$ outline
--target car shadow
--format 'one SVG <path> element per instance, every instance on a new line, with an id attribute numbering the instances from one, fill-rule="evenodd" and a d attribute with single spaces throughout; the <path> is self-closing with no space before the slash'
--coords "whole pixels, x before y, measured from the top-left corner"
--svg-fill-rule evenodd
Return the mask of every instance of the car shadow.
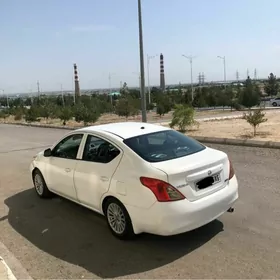
<path id="1" fill-rule="evenodd" d="M 103 217 L 87 209 L 69 201 L 58 197 L 48 200 L 43 200 L 38 197 L 33 189 L 28 189 L 6 199 L 5 202 L 9 209 L 8 218 L 9 223 L 15 230 L 38 248 L 55 257 L 67 262 L 80 266 L 102 278 L 114 278 L 147 271 L 166 265 L 188 254 L 201 246 L 210 240 L 216 235 L 223 230 L 223 224 L 217 220 L 201 228 L 188 233 L 183 234 L 170 237 L 162 237 L 146 234 L 141 235 L 133 241 L 121 241 L 112 236 Z"/>

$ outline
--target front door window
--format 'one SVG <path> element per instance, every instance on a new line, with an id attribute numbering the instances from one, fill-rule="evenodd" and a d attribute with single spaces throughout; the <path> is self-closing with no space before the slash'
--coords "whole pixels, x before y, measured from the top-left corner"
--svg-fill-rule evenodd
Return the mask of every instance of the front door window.
<path id="1" fill-rule="evenodd" d="M 83 134 L 76 134 L 68 136 L 58 143 L 52 152 L 52 156 L 55 157 L 69 159 L 76 159 L 77 155 L 83 136 Z"/>

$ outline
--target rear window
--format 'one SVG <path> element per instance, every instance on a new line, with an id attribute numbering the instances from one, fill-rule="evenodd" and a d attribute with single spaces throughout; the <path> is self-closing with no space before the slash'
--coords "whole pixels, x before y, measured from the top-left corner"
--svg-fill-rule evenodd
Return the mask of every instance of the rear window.
<path id="1" fill-rule="evenodd" d="M 149 162 L 160 162 L 174 159 L 182 157 L 196 153 L 201 151 L 205 149 L 205 147 L 194 139 L 190 138 L 183 134 L 174 130 L 168 130 L 142 135 L 126 139 L 123 142 L 143 159 Z"/>

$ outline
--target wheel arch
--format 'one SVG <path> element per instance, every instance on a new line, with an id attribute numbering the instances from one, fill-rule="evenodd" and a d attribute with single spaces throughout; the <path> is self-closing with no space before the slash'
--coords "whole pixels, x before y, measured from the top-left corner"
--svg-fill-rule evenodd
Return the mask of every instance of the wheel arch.
<path id="1" fill-rule="evenodd" d="M 38 167 L 34 167 L 32 171 L 32 179 L 34 179 L 35 172 L 38 171 L 42 174 Z"/>
<path id="2" fill-rule="evenodd" d="M 134 219 L 133 219 L 129 210 L 123 203 L 121 200 L 114 196 L 110 194 L 109 194 L 103 198 L 101 206 L 102 213 L 105 217 L 106 216 L 105 209 L 106 204 L 108 200 L 113 199 L 117 200 L 117 201 L 123 205 L 127 212 L 130 218 L 131 223 L 133 228 L 134 233 L 137 234 L 142 233 L 142 231 L 138 229 L 137 225 L 135 223 Z"/>

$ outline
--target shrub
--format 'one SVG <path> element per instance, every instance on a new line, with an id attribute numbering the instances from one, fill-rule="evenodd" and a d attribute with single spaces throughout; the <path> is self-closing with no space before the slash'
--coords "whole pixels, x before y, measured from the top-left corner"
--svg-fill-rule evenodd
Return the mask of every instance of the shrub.
<path id="1" fill-rule="evenodd" d="M 28 122 L 33 122 L 38 121 L 39 113 L 36 107 L 35 106 L 31 106 L 29 110 L 28 109 L 25 116 L 25 120 Z"/>
<path id="2" fill-rule="evenodd" d="M 66 125 L 66 122 L 70 120 L 72 116 L 72 113 L 71 108 L 67 107 L 63 107 L 58 113 L 57 111 L 57 114 L 60 120 L 63 121 L 63 125 Z"/>
<path id="3" fill-rule="evenodd" d="M 18 121 L 22 119 L 23 113 L 24 112 L 19 111 L 17 112 L 16 113 L 14 117 L 14 120 Z"/>
<path id="4" fill-rule="evenodd" d="M 263 109 L 259 109 L 252 111 L 246 114 L 245 112 L 243 117 L 253 128 L 253 136 L 256 136 L 256 130 L 258 126 L 262 123 L 266 122 L 268 120 L 265 117 L 265 113 L 261 110 Z"/>
<path id="5" fill-rule="evenodd" d="M 199 123 L 194 120 L 194 110 L 193 108 L 186 105 L 179 104 L 181 105 L 175 105 L 175 109 L 173 113 L 173 117 L 171 122 L 170 125 L 171 128 L 178 127 L 179 131 L 184 132 L 186 131 L 188 126 L 197 125 Z"/>
<path id="6" fill-rule="evenodd" d="M 8 112 L 7 112 L 4 110 L 0 110 L 0 120 L 1 118 L 5 120 L 9 115 Z"/>
<path id="7" fill-rule="evenodd" d="M 163 116 L 165 112 L 163 104 L 158 104 L 156 108 L 156 112 L 161 118 L 162 114 Z"/>

